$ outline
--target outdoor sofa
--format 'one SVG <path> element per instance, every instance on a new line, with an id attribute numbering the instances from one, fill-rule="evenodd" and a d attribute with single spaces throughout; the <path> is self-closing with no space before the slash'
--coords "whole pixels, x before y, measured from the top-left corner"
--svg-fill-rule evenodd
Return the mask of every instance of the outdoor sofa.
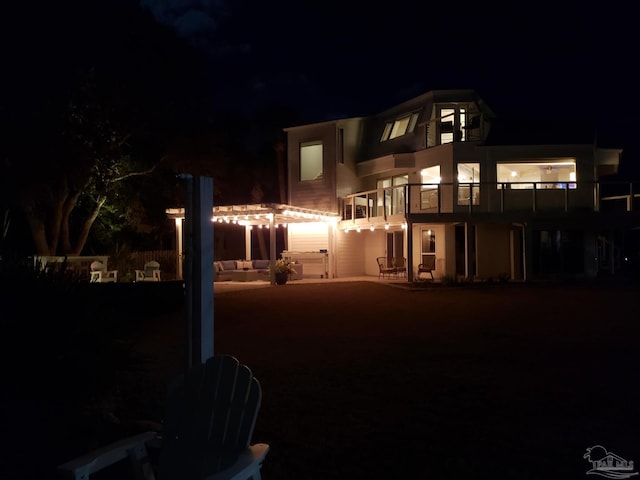
<path id="1" fill-rule="evenodd" d="M 232 281 L 232 273 L 235 271 L 242 271 L 246 268 L 252 270 L 257 270 L 260 279 L 265 280 L 270 280 L 269 260 L 221 260 L 219 261 L 214 261 L 214 282 L 225 281 Z"/>

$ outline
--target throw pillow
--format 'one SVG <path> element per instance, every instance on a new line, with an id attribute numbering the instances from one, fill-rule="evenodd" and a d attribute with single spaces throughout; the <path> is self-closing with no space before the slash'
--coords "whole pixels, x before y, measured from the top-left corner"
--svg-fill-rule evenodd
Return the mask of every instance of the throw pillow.
<path id="1" fill-rule="evenodd" d="M 221 262 L 222 270 L 235 270 L 236 268 L 235 261 L 233 260 L 224 260 L 222 261 Z"/>
<path id="2" fill-rule="evenodd" d="M 254 261 L 255 269 L 268 269 L 269 267 L 269 260 L 256 260 Z"/>

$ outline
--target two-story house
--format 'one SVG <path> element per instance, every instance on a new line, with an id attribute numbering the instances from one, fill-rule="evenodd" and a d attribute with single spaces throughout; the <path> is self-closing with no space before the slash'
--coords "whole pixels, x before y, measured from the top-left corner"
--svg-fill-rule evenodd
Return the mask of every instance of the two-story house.
<path id="1" fill-rule="evenodd" d="M 435 278 L 462 276 L 477 279 L 502 277 L 517 280 L 554 277 L 592 277 L 615 268 L 618 233 L 640 222 L 633 205 L 638 196 L 628 183 L 621 191 L 606 191 L 600 180 L 617 172 L 621 150 L 597 147 L 593 130 L 581 132 L 582 138 L 574 139 L 575 129 L 566 127 L 566 140 L 550 139 L 544 125 L 538 125 L 541 134 L 522 139 L 522 128 L 518 135 L 504 136 L 490 107 L 472 90 L 431 91 L 372 116 L 343 119 L 286 128 L 289 205 L 338 214 L 340 221 L 289 225 L 287 252 L 327 251 L 329 277 L 343 277 L 378 274 L 377 257 L 405 258 L 408 281 L 416 279 L 418 265 L 435 256 Z"/>
<path id="2" fill-rule="evenodd" d="M 559 129 L 548 120 L 501 122 L 474 90 L 445 90 L 426 93 L 371 116 L 341 119 L 286 128 L 288 204 L 214 206 L 213 221 L 235 223 L 245 228 L 246 258 L 251 258 L 252 228 L 270 228 L 270 255 L 273 260 L 278 254 L 302 261 L 305 274 L 333 278 L 380 274 L 378 259 L 402 259 L 408 282 L 422 277 L 417 268 L 431 260 L 435 280 L 447 278 L 528 280 L 542 278 L 589 278 L 604 274 L 616 274 L 628 259 L 623 246 L 628 233 L 640 231 L 639 196 L 631 182 L 612 182 L 610 176 L 618 171 L 621 149 L 598 147 L 594 129 L 567 122 Z M 284 252 L 275 252 L 276 231 L 284 232 L 286 246 Z M 179 231 L 183 210 L 170 211 Z M 181 233 L 177 232 L 180 250 Z"/>

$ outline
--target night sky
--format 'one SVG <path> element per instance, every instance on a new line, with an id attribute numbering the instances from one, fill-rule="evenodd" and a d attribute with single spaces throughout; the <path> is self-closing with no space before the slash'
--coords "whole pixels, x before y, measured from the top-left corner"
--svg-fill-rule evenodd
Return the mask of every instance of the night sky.
<path id="1" fill-rule="evenodd" d="M 288 104 L 299 112 L 305 123 L 345 117 L 374 114 L 431 89 L 475 88 L 499 117 L 510 116 L 523 112 L 542 118 L 550 115 L 593 118 L 599 125 L 599 139 L 603 145 L 624 148 L 623 160 L 628 166 L 640 164 L 640 140 L 635 127 L 640 105 L 636 89 L 636 69 L 640 44 L 633 2 L 614 1 L 600 2 L 534 0 L 513 2 L 415 2 L 400 0 L 390 2 L 354 1 L 174 0 L 112 0 L 121 3 L 138 4 L 152 12 L 157 22 L 175 30 L 185 41 L 206 55 L 214 76 L 212 87 L 220 109 L 235 109 L 249 114 L 265 105 Z M 49 39 L 34 32 L 32 42 L 46 44 Z M 38 10 L 25 7 L 26 11 L 36 19 Z M 14 21 L 7 15 L 3 20 Z"/>
<path id="2" fill-rule="evenodd" d="M 535 1 L 505 2 L 350 2 L 330 0 L 320 2 L 189 0 L 142 0 L 141 4 L 152 10 L 157 21 L 175 28 L 190 43 L 206 52 L 215 68 L 222 103 L 230 102 L 249 111 L 264 103 L 280 101 L 294 105 L 312 122 L 341 117 L 373 114 L 432 89 L 475 88 L 499 116 L 527 112 L 542 118 L 548 115 L 593 118 L 598 124 L 600 141 L 605 145 L 625 148 L 624 161 L 640 163 L 635 157 L 640 150 L 640 140 L 634 128 L 640 105 L 636 91 L 636 71 L 640 42 L 630 2 Z"/>

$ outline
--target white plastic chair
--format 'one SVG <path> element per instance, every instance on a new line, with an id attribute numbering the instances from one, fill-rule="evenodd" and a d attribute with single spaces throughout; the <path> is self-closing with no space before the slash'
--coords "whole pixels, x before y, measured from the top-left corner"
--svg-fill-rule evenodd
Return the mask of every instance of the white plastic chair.
<path id="1" fill-rule="evenodd" d="M 65 478 L 80 480 L 89 479 L 90 475 L 128 458 L 136 478 L 150 480 L 178 480 L 260 480 L 262 464 L 269 450 L 269 444 L 251 442 L 262 396 L 261 386 L 248 367 L 239 364 L 237 359 L 229 355 L 219 355 L 210 358 L 206 363 L 193 367 L 169 391 L 165 421 L 160 432 L 147 432 L 123 439 L 58 466 L 58 471 Z M 157 449 L 159 461 L 154 465 L 149 454 L 149 448 Z"/>
<path id="2" fill-rule="evenodd" d="M 143 270 L 135 270 L 135 282 L 157 282 L 161 281 L 160 271 L 160 264 L 156 261 L 150 261 L 145 264 Z"/>
<path id="3" fill-rule="evenodd" d="M 117 281 L 118 270 L 107 270 L 107 267 L 103 263 L 98 261 L 91 262 L 90 283 L 116 283 Z"/>

